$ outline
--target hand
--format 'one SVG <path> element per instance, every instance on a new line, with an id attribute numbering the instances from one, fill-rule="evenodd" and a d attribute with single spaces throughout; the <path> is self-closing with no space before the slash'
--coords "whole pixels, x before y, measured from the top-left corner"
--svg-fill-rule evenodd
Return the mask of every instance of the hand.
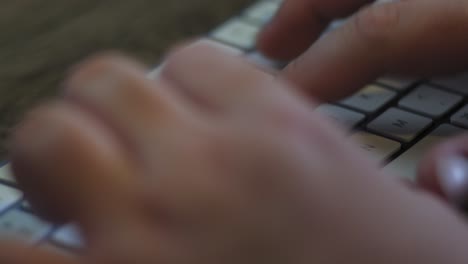
<path id="1" fill-rule="evenodd" d="M 394 74 L 427 76 L 450 73 L 468 69 L 468 54 L 465 49 L 468 44 L 467 26 L 468 22 L 468 0 L 422 0 L 400 1 L 370 5 L 374 1 L 366 0 L 286 0 L 277 15 L 259 36 L 259 48 L 269 56 L 287 60 L 295 59 L 281 75 L 298 85 L 315 99 L 325 101 L 339 99 L 352 93 L 383 74 Z M 468 171 L 461 179 L 459 173 L 455 180 L 452 172 L 442 172 L 440 168 L 450 158 L 459 159 L 459 165 L 454 168 L 460 171 L 463 167 L 464 153 L 468 153 L 468 142 L 461 137 L 450 141 L 434 149 L 422 163 L 418 177 L 421 186 L 441 196 L 458 206 L 466 207 L 468 200 Z M 353 16 L 340 28 L 318 39 L 322 32 L 333 19 Z"/>
<path id="2" fill-rule="evenodd" d="M 16 264 L 43 263 L 57 264 L 86 263 L 100 264 L 161 263 L 193 264 L 266 263 L 270 264 L 341 263 L 468 263 L 468 230 L 463 218 L 432 195 L 410 190 L 392 177 L 383 174 L 374 163 L 370 162 L 331 124 L 313 112 L 308 102 L 296 95 L 288 84 L 275 81 L 267 75 L 250 67 L 248 63 L 199 42 L 171 56 L 161 78 L 153 82 L 145 78 L 145 69 L 123 57 L 103 56 L 92 59 L 79 66 L 67 85 L 66 98 L 34 110 L 16 131 L 12 151 L 13 168 L 20 184 L 35 207 L 52 220 L 76 220 L 83 229 L 87 244 L 83 259 L 74 261 L 46 252 L 9 246 L 0 252 L 2 263 Z"/>
<path id="3" fill-rule="evenodd" d="M 352 93 L 383 74 L 393 74 L 427 76 L 452 73 L 468 69 L 468 53 L 466 49 L 468 42 L 467 30 L 468 26 L 468 0 L 422 0 L 396 1 L 365 6 L 374 1 L 364 0 L 285 0 L 284 4 L 277 16 L 259 37 L 259 48 L 265 53 L 273 57 L 289 60 L 296 58 L 285 70 L 283 75 L 315 98 L 322 100 L 336 100 Z M 317 40 L 318 37 L 331 20 L 348 16 L 354 14 L 345 25 Z"/>

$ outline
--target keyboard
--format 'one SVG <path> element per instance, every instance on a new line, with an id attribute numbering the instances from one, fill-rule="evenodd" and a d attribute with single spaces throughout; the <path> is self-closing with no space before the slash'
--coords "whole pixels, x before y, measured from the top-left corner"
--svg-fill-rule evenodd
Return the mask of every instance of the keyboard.
<path id="1" fill-rule="evenodd" d="M 359 142 L 359 147 L 373 159 L 382 164 L 382 168 L 407 179 L 414 180 L 418 163 L 424 153 L 431 147 L 445 139 L 465 131 L 468 127 L 468 73 L 448 78 L 408 79 L 386 76 L 376 80 L 344 100 L 319 106 L 316 110 L 349 130 L 349 136 Z M 77 253 L 84 245 L 78 229 L 75 225 L 55 226 L 39 218 L 24 199 L 10 172 L 9 164 L 6 162 L 0 165 L 0 239 L 17 239 L 35 246 L 43 247 L 71 254 Z M 262 0 L 249 7 L 236 17 L 231 18 L 207 35 L 203 41 L 207 41 L 239 56 L 243 56 L 271 75 L 285 67 L 285 63 L 269 60 L 255 50 L 255 39 L 260 30 L 273 16 L 281 4 L 281 0 Z M 161 66 L 149 73 L 149 78 L 155 78 L 160 70 Z M 336 22 L 331 27 L 338 27 L 341 22 Z"/>

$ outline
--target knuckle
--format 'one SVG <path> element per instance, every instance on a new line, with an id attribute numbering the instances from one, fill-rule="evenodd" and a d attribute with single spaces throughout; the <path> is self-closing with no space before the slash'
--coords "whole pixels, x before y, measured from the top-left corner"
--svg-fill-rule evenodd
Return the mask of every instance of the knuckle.
<path id="1" fill-rule="evenodd" d="M 384 44 L 390 40 L 392 30 L 393 32 L 398 25 L 400 20 L 401 7 L 399 3 L 388 3 L 368 7 L 363 10 L 353 19 L 352 28 L 355 35 L 360 38 L 369 45 L 379 45 Z"/>

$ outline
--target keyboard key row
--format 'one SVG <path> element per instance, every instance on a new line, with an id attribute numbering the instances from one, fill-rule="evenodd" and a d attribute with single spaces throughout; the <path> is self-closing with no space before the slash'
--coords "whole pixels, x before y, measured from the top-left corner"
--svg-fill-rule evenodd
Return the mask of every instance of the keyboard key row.
<path id="1" fill-rule="evenodd" d="M 385 85 L 390 88 L 400 91 L 403 91 L 409 88 L 415 84 L 417 82 L 413 79 L 398 77 L 383 77 L 379 79 L 378 78 L 377 83 Z"/>
<path id="2" fill-rule="evenodd" d="M 391 108 L 378 117 L 366 126 L 369 130 L 386 136 L 403 142 L 409 142 L 418 136 L 422 132 L 432 124 L 432 120 L 428 118 L 424 117 L 396 108 Z"/>
<path id="3" fill-rule="evenodd" d="M 452 91 L 457 92 L 463 95 L 468 95 L 468 73 L 464 73 L 455 76 L 443 78 L 438 78 L 431 81 L 434 84 Z"/>
<path id="4" fill-rule="evenodd" d="M 22 241 L 26 243 L 33 244 L 38 242 L 46 236 L 52 229 L 52 225 L 48 224 L 34 215 L 17 209 L 13 209 L 0 216 L 0 238 L 3 240 L 13 240 Z"/>
<path id="5" fill-rule="evenodd" d="M 257 36 L 261 28 L 253 25 L 243 20 L 235 18 L 237 19 L 232 19 L 214 31 L 211 35 L 212 38 L 216 40 L 227 44 L 233 46 L 240 48 L 244 50 L 249 50 L 254 48 Z"/>
<path id="6" fill-rule="evenodd" d="M 401 144 L 398 142 L 379 136 L 367 132 L 361 131 L 354 134 L 351 138 L 356 142 L 357 142 L 359 147 L 366 152 L 370 158 L 380 163 L 384 162 L 393 155 L 397 153 L 401 148 Z"/>
<path id="7" fill-rule="evenodd" d="M 0 215 L 1 217 L 1 213 L 5 211 L 5 209 L 6 209 L 21 201 L 22 196 L 22 193 L 18 190 L 14 188 L 4 185 L 0 184 Z"/>
<path id="8" fill-rule="evenodd" d="M 365 115 L 345 108 L 334 105 L 325 104 L 320 106 L 316 110 L 317 112 L 325 116 L 334 122 L 348 129 L 350 129 L 354 127 L 360 123 L 365 119 Z"/>
<path id="9" fill-rule="evenodd" d="M 460 95 L 459 95 L 435 88 L 428 85 L 421 85 L 398 102 L 398 105 L 403 108 L 408 109 L 420 114 L 435 118 L 439 118 L 457 106 L 463 99 Z M 342 104 L 368 114 L 374 113 L 379 110 L 397 96 L 396 92 L 387 89 L 377 84 L 373 84 L 366 87 L 360 91 L 340 102 Z"/>
<path id="10" fill-rule="evenodd" d="M 276 72 L 280 70 L 286 66 L 286 63 L 285 63 L 278 61 L 272 60 L 266 57 L 260 53 L 258 52 L 253 52 L 247 55 L 247 59 L 255 64 L 255 65 L 260 66 L 261 69 L 267 72 L 271 72 L 276 74 Z"/>
<path id="11" fill-rule="evenodd" d="M 465 132 L 465 130 L 456 127 L 448 124 L 443 124 L 407 151 L 394 160 L 389 165 L 385 167 L 385 170 L 389 172 L 393 175 L 405 178 L 411 180 L 415 180 L 419 163 L 424 156 L 432 147 L 441 142 L 449 138 L 461 133 Z"/>
<path id="12" fill-rule="evenodd" d="M 396 97 L 396 93 L 377 85 L 369 85 L 363 89 L 352 96 L 340 102 L 344 105 L 362 111 L 368 114 L 376 112 Z"/>
<path id="13" fill-rule="evenodd" d="M 247 19 L 251 20 L 255 23 L 257 23 L 261 26 L 264 25 L 270 21 L 275 14 L 279 8 L 279 3 L 274 1 L 261 1 L 249 8 L 245 11 L 244 16 Z"/>
<path id="14" fill-rule="evenodd" d="M 395 140 L 404 143 L 410 142 L 427 129 L 433 122 L 432 119 L 416 114 L 397 108 L 391 108 L 370 122 L 364 127 L 372 132 Z M 347 129 L 352 129 L 363 121 L 365 120 L 365 115 L 336 105 L 325 104 L 318 107 L 316 111 L 321 114 L 327 117 L 333 121 L 341 125 Z"/>
<path id="15" fill-rule="evenodd" d="M 421 114 L 436 118 L 440 117 L 455 107 L 461 102 L 463 98 L 459 95 L 448 92 L 432 87 L 428 85 L 423 85 L 418 87 L 408 95 L 399 102 L 399 106 L 404 108 L 409 109 Z"/>

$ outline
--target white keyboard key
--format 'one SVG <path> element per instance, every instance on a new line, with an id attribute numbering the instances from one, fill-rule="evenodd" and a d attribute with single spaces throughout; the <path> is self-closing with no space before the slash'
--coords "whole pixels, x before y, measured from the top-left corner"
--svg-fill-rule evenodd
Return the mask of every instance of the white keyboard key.
<path id="1" fill-rule="evenodd" d="M 153 80 L 155 80 L 159 78 L 164 66 L 164 64 L 161 65 L 152 70 L 147 74 L 147 78 Z"/>
<path id="2" fill-rule="evenodd" d="M 21 200 L 22 194 L 19 190 L 13 188 L 5 185 L 0 185 L 0 213 L 2 212 L 9 207 L 18 202 Z"/>
<path id="3" fill-rule="evenodd" d="M 21 203 L 21 208 L 24 210 L 28 211 L 32 211 L 32 209 L 31 205 L 28 201 L 24 200 Z"/>
<path id="4" fill-rule="evenodd" d="M 4 181 L 11 184 L 16 184 L 16 180 L 15 180 L 13 175 L 11 171 L 11 167 L 10 164 L 5 164 L 4 166 L 0 168 L 0 180 Z"/>
<path id="5" fill-rule="evenodd" d="M 468 105 L 466 105 L 451 117 L 451 123 L 457 125 L 467 128 L 468 128 Z"/>
<path id="6" fill-rule="evenodd" d="M 338 106 L 327 104 L 325 104 L 318 107 L 316 111 L 343 126 L 350 129 L 357 125 L 365 119 L 365 115 Z"/>
<path id="7" fill-rule="evenodd" d="M 270 21 L 279 9 L 279 3 L 272 1 L 261 1 L 246 10 L 245 15 L 245 17 L 263 25 Z"/>
<path id="8" fill-rule="evenodd" d="M 357 142 L 359 147 L 369 154 L 370 157 L 378 162 L 383 162 L 401 149 L 401 144 L 398 142 L 363 131 L 362 131 L 353 135 L 351 138 Z"/>
<path id="9" fill-rule="evenodd" d="M 68 248 L 78 249 L 83 248 L 84 244 L 84 241 L 80 231 L 79 230 L 77 226 L 69 224 L 60 228 L 55 232 L 54 233 L 51 238 L 54 243 L 64 246 Z"/>
<path id="10" fill-rule="evenodd" d="M 333 30 L 338 28 L 345 24 L 347 21 L 346 19 L 342 19 L 340 20 L 336 20 L 331 23 L 329 27 L 330 30 Z"/>
<path id="11" fill-rule="evenodd" d="M 370 130 L 401 141 L 408 142 L 412 140 L 419 134 L 431 125 L 432 121 L 428 118 L 427 118 L 395 108 L 391 108 L 385 112 L 380 116 L 370 123 L 367 127 Z"/>
<path id="12" fill-rule="evenodd" d="M 241 50 L 237 48 L 230 46 L 224 44 L 213 40 L 204 38 L 205 39 L 201 39 L 192 44 L 193 45 L 206 45 L 216 49 L 221 50 L 232 55 L 242 55 L 244 52 Z"/>
<path id="13" fill-rule="evenodd" d="M 411 148 L 389 164 L 389 165 L 385 167 L 385 170 L 393 174 L 393 175 L 402 177 L 411 180 L 415 180 L 417 175 L 417 171 L 419 163 L 426 153 L 433 147 L 437 144 L 448 139 L 450 137 L 464 132 L 464 130 L 450 125 L 444 124 L 431 133 Z"/>
<path id="14" fill-rule="evenodd" d="M 253 52 L 248 55 L 247 54 L 247 59 L 262 69 L 267 71 L 268 72 L 276 73 L 276 72 L 281 69 L 286 65 L 283 63 L 278 61 L 272 60 L 266 57 L 260 53 L 258 52 Z"/>
<path id="15" fill-rule="evenodd" d="M 52 228 L 51 225 L 43 221 L 37 217 L 29 213 L 19 210 L 12 210 L 0 216 L 0 240 L 17 240 L 32 244 L 37 242 L 45 237 L 49 233 Z"/>
<path id="16" fill-rule="evenodd" d="M 440 117 L 445 114 L 452 109 L 464 99 L 461 96 L 432 87 L 427 85 L 423 85 L 414 90 L 399 102 L 400 106 L 417 112 L 423 114 L 436 118 Z"/>
<path id="17" fill-rule="evenodd" d="M 468 95 L 468 73 L 464 73 L 456 76 L 444 78 L 438 78 L 431 81 L 433 83 L 440 86 L 456 92 L 460 93 L 464 95 Z"/>
<path id="18" fill-rule="evenodd" d="M 260 28 L 247 23 L 239 19 L 232 19 L 223 25 L 212 33 L 211 37 L 217 40 L 227 44 L 247 50 L 252 48 L 255 46 L 257 34 L 260 32 Z"/>
<path id="19" fill-rule="evenodd" d="M 372 113 L 378 110 L 394 98 L 396 97 L 396 93 L 387 89 L 381 87 L 377 85 L 369 85 L 357 93 L 350 97 L 340 102 L 345 105 L 362 111 L 368 113 Z"/>
<path id="20" fill-rule="evenodd" d="M 393 89 L 401 91 L 407 89 L 417 82 L 413 79 L 406 78 L 402 77 L 382 77 L 377 80 L 378 83 L 383 84 Z"/>
<path id="21" fill-rule="evenodd" d="M 320 37 L 322 37 L 326 35 L 331 32 L 340 27 L 347 22 L 345 21 L 347 20 L 335 20 L 325 29 Z"/>

